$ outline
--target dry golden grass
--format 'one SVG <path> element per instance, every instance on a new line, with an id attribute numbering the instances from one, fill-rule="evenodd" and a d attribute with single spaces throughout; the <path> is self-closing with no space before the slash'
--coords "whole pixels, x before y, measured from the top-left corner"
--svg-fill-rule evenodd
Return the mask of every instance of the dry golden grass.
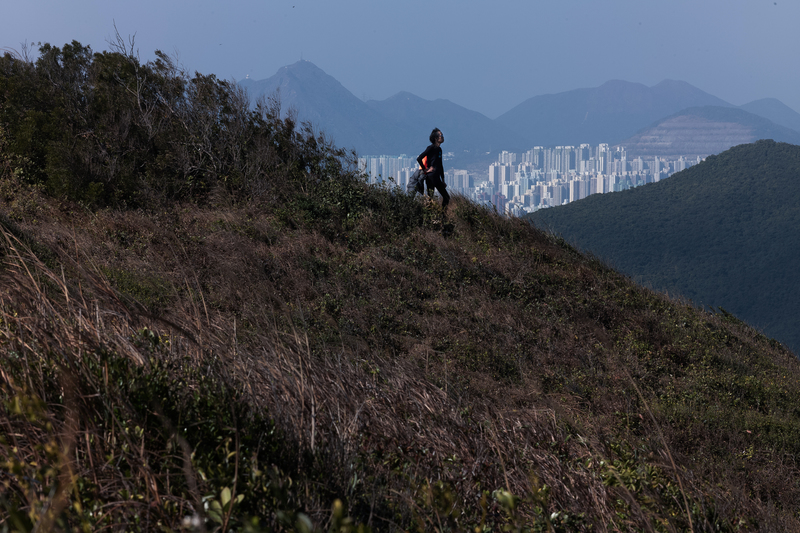
<path id="1" fill-rule="evenodd" d="M 445 238 L 435 222 L 389 236 L 362 227 L 360 243 L 326 237 L 310 223 L 293 227 L 253 205 L 218 207 L 179 206 L 159 212 L 74 211 L 42 198 L 37 220 L 6 221 L 5 265 L 0 286 L 4 398 L 40 398 L 43 406 L 3 414 L 5 458 L 26 466 L 51 464 L 39 488 L 7 473 L 3 481 L 21 513 L 33 512 L 53 528 L 61 521 L 121 530 L 136 522 L 138 528 L 179 527 L 183 515 L 211 516 L 202 499 L 229 487 L 249 495 L 215 527 L 241 530 L 248 516 L 260 515 L 261 527 L 292 529 L 274 513 L 292 506 L 321 527 L 330 524 L 333 501 L 339 497 L 352 518 L 377 530 L 466 530 L 478 525 L 605 531 L 796 530 L 799 492 L 792 436 L 800 425 L 797 412 L 786 412 L 800 375 L 796 359 L 749 328 L 642 289 L 611 270 L 517 220 L 506 220 L 456 197 L 450 211 L 453 235 Z M 112 398 L 103 366 L 122 360 L 141 369 L 139 377 L 168 367 L 178 399 L 209 392 L 204 375 L 232 393 L 219 396 L 244 407 L 232 439 L 245 439 L 252 416 L 266 416 L 279 436 L 268 456 L 284 489 L 280 497 L 242 481 L 256 466 L 235 447 L 218 480 L 195 454 L 207 448 L 156 402 L 137 406 L 134 399 Z M 743 406 L 737 410 L 700 404 L 723 397 L 726 379 Z M 100 506 L 93 516 L 75 509 L 75 494 Z M 250 502 L 250 492 L 274 497 L 275 505 Z M 767 380 L 745 391 L 743 373 Z M 502 490 L 523 498 L 512 513 Z M 687 416 L 706 417 L 711 426 L 689 422 Z M 107 460 L 109 454 L 124 458 L 125 469 Z M 752 389 L 764 393 L 755 406 Z M 737 412 L 751 421 L 730 419 Z"/>

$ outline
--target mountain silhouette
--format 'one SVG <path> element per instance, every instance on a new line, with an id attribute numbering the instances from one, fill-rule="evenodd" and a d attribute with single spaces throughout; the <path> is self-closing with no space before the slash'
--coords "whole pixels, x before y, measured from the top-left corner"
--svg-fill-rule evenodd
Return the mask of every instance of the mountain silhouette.
<path id="1" fill-rule="evenodd" d="M 663 120 L 620 144 L 625 147 L 629 157 L 650 156 L 676 157 L 681 155 L 691 157 L 717 154 L 737 145 L 751 143 L 760 139 L 768 139 L 800 145 L 800 132 L 778 125 L 767 119 L 738 108 L 710 106 L 685 109 Z"/>
<path id="2" fill-rule="evenodd" d="M 432 101 L 426 100 L 407 92 L 401 92 L 385 100 L 381 101 L 370 100 L 367 105 L 392 121 L 403 125 L 407 129 L 415 132 L 415 146 L 425 142 L 433 127 L 437 127 L 445 132 L 447 144 L 443 148 L 456 147 L 459 152 L 497 152 L 503 150 L 513 150 L 520 151 L 530 148 L 523 143 L 520 137 L 482 114 L 462 107 L 448 100 L 440 99 Z"/>
<path id="3" fill-rule="evenodd" d="M 709 105 L 732 107 L 732 105 L 682 81 L 666 80 L 652 87 L 614 79 L 596 88 L 578 89 L 560 93 L 532 97 L 497 118 L 497 122 L 518 133 L 532 146 L 570 145 L 607 143 L 616 144 L 656 121 L 686 108 Z"/>
<path id="4" fill-rule="evenodd" d="M 796 131 L 800 131 L 800 113 L 798 113 L 775 98 L 764 98 L 740 106 L 741 109 L 768 119 L 777 124 L 792 129 Z"/>
<path id="5" fill-rule="evenodd" d="M 494 120 L 445 99 L 426 100 L 404 90 L 384 100 L 362 101 L 329 75 L 309 61 L 299 61 L 280 69 L 271 77 L 260 81 L 245 79 L 238 83 L 248 91 L 251 99 L 278 97 L 284 114 L 293 109 L 299 121 L 307 121 L 338 145 L 365 155 L 414 155 L 424 148 L 433 126 L 442 129 L 446 136 L 445 150 L 454 152 L 458 164 L 484 169 L 500 150 L 519 152 L 538 146 L 624 143 L 627 149 L 654 155 L 706 155 L 720 152 L 732 146 L 764 138 L 795 142 L 793 134 L 778 126 L 800 128 L 800 115 L 775 99 L 759 100 L 738 108 L 683 81 L 665 80 L 652 87 L 620 80 L 612 80 L 600 86 L 529 98 Z M 720 110 L 711 119 L 696 109 L 709 107 L 732 109 L 732 114 L 723 117 Z M 760 124 L 754 115 L 762 117 Z M 764 122 L 763 117 L 775 123 Z"/>
<path id="6" fill-rule="evenodd" d="M 316 129 L 325 133 L 327 137 L 343 148 L 354 148 L 360 153 L 372 154 L 393 153 L 404 144 L 402 140 L 411 137 L 411 133 L 402 131 L 403 127 L 388 120 L 350 92 L 334 78 L 309 61 L 302 60 L 278 70 L 276 74 L 266 79 L 258 81 L 247 79 L 238 83 L 247 90 L 252 102 L 261 97 L 278 97 L 284 115 L 293 109 L 299 121 L 309 121 Z"/>

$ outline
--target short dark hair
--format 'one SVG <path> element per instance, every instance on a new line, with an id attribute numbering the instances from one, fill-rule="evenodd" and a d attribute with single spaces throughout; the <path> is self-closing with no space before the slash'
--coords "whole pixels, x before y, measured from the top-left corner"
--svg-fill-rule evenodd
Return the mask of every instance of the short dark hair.
<path id="1" fill-rule="evenodd" d="M 429 137 L 430 142 L 433 144 L 437 140 L 438 136 L 441 132 L 441 130 L 437 128 L 434 128 L 431 133 Z"/>

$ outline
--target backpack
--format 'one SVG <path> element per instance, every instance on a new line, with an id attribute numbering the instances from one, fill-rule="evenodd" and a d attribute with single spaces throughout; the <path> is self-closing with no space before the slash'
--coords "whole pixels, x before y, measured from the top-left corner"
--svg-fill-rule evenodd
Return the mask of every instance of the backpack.
<path id="1" fill-rule="evenodd" d="M 409 178 L 407 185 L 407 193 L 412 195 L 416 193 L 424 194 L 424 177 L 422 169 L 417 169 Z"/>

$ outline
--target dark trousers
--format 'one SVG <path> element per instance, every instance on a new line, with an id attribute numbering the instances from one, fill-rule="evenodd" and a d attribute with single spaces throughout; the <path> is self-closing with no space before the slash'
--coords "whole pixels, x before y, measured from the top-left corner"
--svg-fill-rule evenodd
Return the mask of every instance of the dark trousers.
<path id="1" fill-rule="evenodd" d="M 425 180 L 427 185 L 428 195 L 432 197 L 434 188 L 439 192 L 442 197 L 442 208 L 445 209 L 449 205 L 450 197 L 446 190 L 446 185 L 441 178 L 437 176 L 433 177 L 428 177 L 426 176 Z"/>

